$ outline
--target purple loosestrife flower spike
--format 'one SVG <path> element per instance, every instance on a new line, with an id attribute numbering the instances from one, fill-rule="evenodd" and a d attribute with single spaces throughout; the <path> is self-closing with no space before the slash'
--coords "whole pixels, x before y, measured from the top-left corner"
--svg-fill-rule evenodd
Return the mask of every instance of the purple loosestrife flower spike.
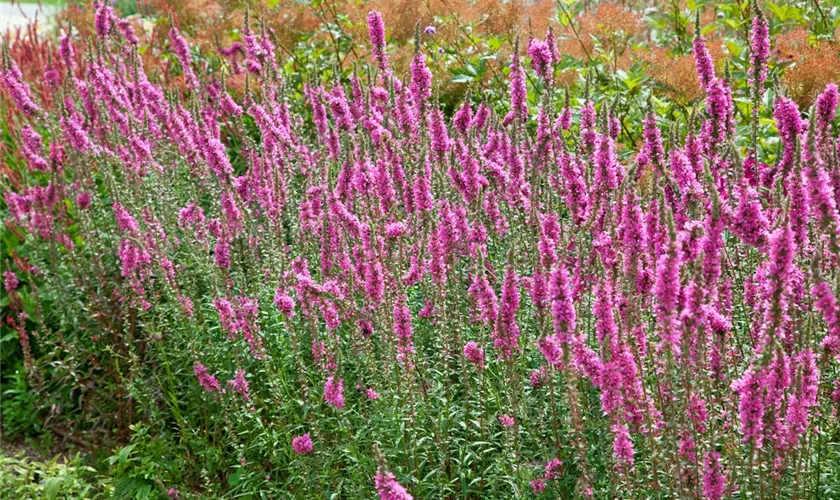
<path id="1" fill-rule="evenodd" d="M 432 74 L 426 64 L 426 57 L 421 51 L 417 50 L 412 61 L 410 67 L 411 81 L 409 89 L 418 114 L 422 114 L 427 102 L 431 96 Z"/>
<path id="2" fill-rule="evenodd" d="M 552 78 L 552 70 L 553 56 L 552 51 L 547 42 L 541 41 L 537 39 L 530 39 L 528 49 L 528 54 L 531 59 L 532 66 L 536 74 L 545 81 L 546 85 L 550 85 Z"/>
<path id="3" fill-rule="evenodd" d="M 608 277 L 603 282 L 596 284 L 593 293 L 595 297 L 593 307 L 593 315 L 595 319 L 595 332 L 598 343 L 611 352 L 617 347 L 618 337 L 618 329 L 613 310 L 613 289 Z"/>
<path id="4" fill-rule="evenodd" d="M 765 215 L 758 197 L 756 190 L 745 182 L 741 182 L 738 189 L 738 195 L 739 203 L 734 218 L 730 224 L 730 230 L 736 235 L 749 245 L 759 248 L 763 247 L 767 239 L 769 227 L 769 223 Z"/>
<path id="5" fill-rule="evenodd" d="M 758 5 L 757 0 L 753 0 L 753 9 L 755 14 L 750 35 L 750 52 L 749 57 L 750 63 L 748 84 L 751 91 L 753 110 L 751 150 L 750 154 L 754 156 L 757 162 L 758 132 L 758 108 L 764 93 L 764 87 L 767 75 L 767 66 L 770 49 L 769 24 Z"/>
<path id="6" fill-rule="evenodd" d="M 632 441 L 630 440 L 629 429 L 625 424 L 616 424 L 611 427 L 614 434 L 614 444 L 613 448 L 615 457 L 618 461 L 632 468 L 634 463 L 634 458 L 635 452 Z"/>
<path id="7" fill-rule="evenodd" d="M 752 26 L 750 34 L 750 56 L 749 85 L 751 85 L 754 93 L 753 98 L 755 102 L 759 101 L 763 95 L 764 85 L 767 75 L 767 65 L 770 49 L 769 26 L 768 21 L 759 7 L 756 0 L 753 0 L 753 8 L 755 15 L 752 22 Z"/>
<path id="8" fill-rule="evenodd" d="M 106 37 L 109 35 L 112 24 L 117 19 L 112 7 L 105 2 L 96 2 L 97 6 L 95 13 L 94 23 L 97 35 L 102 38 Z"/>
<path id="9" fill-rule="evenodd" d="M 245 371 L 242 369 L 237 369 L 234 377 L 232 380 L 228 381 L 228 385 L 236 392 L 241 396 L 244 401 L 250 401 L 250 393 L 249 384 L 245 376 Z"/>
<path id="10" fill-rule="evenodd" d="M 816 131 L 815 127 L 817 120 L 816 113 L 812 112 L 812 117 L 808 134 L 808 150 L 803 156 L 804 169 L 801 173 L 807 201 L 812 216 L 819 226 L 831 239 L 834 251 L 838 253 L 838 240 L 840 236 L 840 216 L 832 188 L 831 180 L 820 158 L 815 149 Z"/>
<path id="11" fill-rule="evenodd" d="M 42 115 L 42 109 L 31 99 L 29 85 L 22 81 L 22 76 L 16 64 L 13 60 L 9 59 L 4 63 L 8 63 L 8 67 L 4 69 L 0 69 L 0 83 L 9 93 L 12 99 L 25 115 L 29 117 Z"/>
<path id="12" fill-rule="evenodd" d="M 654 165 L 658 172 L 664 172 L 665 156 L 661 133 L 657 125 L 656 116 L 651 109 L 646 115 L 643 122 L 643 133 L 644 143 L 643 152 L 647 154 L 649 161 Z"/>
<path id="13" fill-rule="evenodd" d="M 780 96 L 775 98 L 774 107 L 774 117 L 779 135 L 780 142 L 782 143 L 784 149 L 778 167 L 780 171 L 780 175 L 783 181 L 787 181 L 793 166 L 797 149 L 797 143 L 799 136 L 807 128 L 807 123 L 801 118 L 798 106 L 789 98 Z"/>
<path id="14" fill-rule="evenodd" d="M 779 333 L 781 324 L 788 316 L 788 305 L 789 285 L 794 254 L 793 234 L 789 224 L 789 220 L 786 216 L 783 225 L 774 231 L 769 238 L 769 259 L 763 285 L 764 289 L 763 294 L 767 299 L 763 323 L 761 327 L 759 348 L 763 348 L 771 342 Z"/>
<path id="15" fill-rule="evenodd" d="M 370 40 L 373 58 L 376 63 L 381 70 L 387 69 L 387 54 L 385 50 L 386 39 L 384 22 L 380 12 L 374 10 L 369 12 L 367 19 Z"/>
<path id="16" fill-rule="evenodd" d="M 473 119 L 471 105 L 469 101 L 465 101 L 459 109 L 453 116 L 452 121 L 453 126 L 460 135 L 467 135 Z M 467 163 L 470 159 L 465 157 L 467 153 L 462 146 L 460 149 L 461 153 L 462 163 Z M 458 145 L 461 146 L 463 142 Z"/>
<path id="17" fill-rule="evenodd" d="M 519 49 L 519 39 L 517 38 L 511 58 L 509 82 L 511 105 L 511 113 L 522 122 L 527 121 L 528 114 L 527 101 L 526 79 L 525 74 L 520 62 Z"/>
<path id="18" fill-rule="evenodd" d="M 327 379 L 324 388 L 324 397 L 326 402 L 337 409 L 342 409 L 345 403 L 343 391 L 343 379 L 339 378 L 337 381 L 332 373 Z"/>
<path id="19" fill-rule="evenodd" d="M 739 400 L 739 409 L 740 429 L 745 443 L 753 442 L 757 448 L 760 448 L 763 442 L 764 418 L 764 403 L 762 395 L 765 383 L 761 374 L 757 372 L 755 367 L 749 367 L 740 379 L 732 383 L 732 390 L 738 394 Z"/>
<path id="20" fill-rule="evenodd" d="M 520 332 L 516 319 L 516 313 L 520 304 L 519 278 L 510 264 L 507 269 L 502 289 L 501 307 L 499 315 L 499 325 L 494 340 L 494 346 L 499 352 L 500 358 L 508 358 L 512 356 L 514 352 L 519 350 L 518 339 Z"/>
<path id="21" fill-rule="evenodd" d="M 840 305 L 832 291 L 829 282 L 821 281 L 812 287 L 811 293 L 815 300 L 814 306 L 816 310 L 820 312 L 827 326 L 827 333 L 821 343 L 821 347 L 826 351 L 828 355 L 833 356 L 840 361 Z"/>
<path id="22" fill-rule="evenodd" d="M 721 500 L 725 494 L 725 484 L 727 479 L 720 462 L 721 455 L 716 451 L 711 451 L 706 453 L 704 461 L 703 488 L 704 497 L 709 500 Z"/>
<path id="23" fill-rule="evenodd" d="M 29 125 L 25 125 L 21 130 L 21 134 L 23 141 L 21 145 L 21 150 L 27 162 L 27 164 L 31 170 L 45 171 L 49 170 L 49 165 L 46 160 L 42 157 L 43 151 L 43 145 L 41 136 Z"/>
<path id="24" fill-rule="evenodd" d="M 469 291 L 475 302 L 475 306 L 479 313 L 481 321 L 487 324 L 491 324 L 495 322 L 498 314 L 498 299 L 484 272 L 480 271 L 474 275 Z"/>
<path id="25" fill-rule="evenodd" d="M 709 121 L 704 124 L 704 132 L 708 135 L 711 142 L 708 147 L 715 152 L 726 140 L 728 136 L 734 129 L 733 117 L 734 110 L 731 98 L 731 90 L 723 80 L 714 78 L 707 87 L 706 110 L 709 116 Z"/>
<path id="26" fill-rule="evenodd" d="M 90 207 L 91 201 L 91 194 L 88 192 L 82 192 L 77 195 L 76 200 L 76 204 L 80 210 L 85 210 Z"/>
<path id="27" fill-rule="evenodd" d="M 59 54 L 67 68 L 68 72 L 72 72 L 75 67 L 75 52 L 70 33 L 63 33 L 59 40 Z"/>
<path id="28" fill-rule="evenodd" d="M 392 473 L 381 470 L 375 475 L 375 486 L 380 499 L 381 500 L 413 500 L 413 496 L 409 494 L 405 488 L 397 482 L 395 475 Z"/>
<path id="29" fill-rule="evenodd" d="M 173 51 L 181 63 L 183 73 L 189 87 L 193 90 L 199 89 L 199 82 L 192 68 L 192 57 L 190 51 L 189 45 L 185 38 L 181 36 L 177 27 L 173 26 L 169 32 L 169 38 Z"/>
<path id="30" fill-rule="evenodd" d="M 231 266 L 230 251 L 230 247 L 228 242 L 222 239 L 220 239 L 216 244 L 214 250 L 214 260 L 217 266 L 221 269 L 229 269 Z"/>
<path id="31" fill-rule="evenodd" d="M 463 351 L 464 355 L 477 369 L 482 370 L 484 367 L 484 353 L 481 347 L 474 341 L 470 341 L 465 344 Z"/>
<path id="32" fill-rule="evenodd" d="M 503 414 L 498 416 L 498 420 L 501 425 L 505 428 L 509 428 L 514 425 L 515 421 L 514 417 L 511 416 L 506 414 Z"/>
<path id="33" fill-rule="evenodd" d="M 202 363 L 196 363 L 194 367 L 194 372 L 201 386 L 208 392 L 223 392 L 223 391 L 217 379 L 209 373 L 207 368 Z"/>
<path id="34" fill-rule="evenodd" d="M 116 202 L 112 205 L 117 223 L 120 229 L 128 233 L 135 233 L 139 231 L 139 227 L 136 220 L 123 206 Z"/>
<path id="35" fill-rule="evenodd" d="M 584 153 L 590 153 L 595 149 L 597 140 L 596 123 L 597 118 L 593 100 L 586 99 L 580 117 L 580 132 Z"/>
<path id="36" fill-rule="evenodd" d="M 693 50 L 699 82 L 704 89 L 708 87 L 715 77 L 714 70 L 714 64 L 708 49 L 705 38 L 701 33 L 699 10 L 697 10 L 695 20 L 695 34 L 693 42 Z"/>
<path id="37" fill-rule="evenodd" d="M 816 126 L 817 140 L 824 151 L 826 142 L 830 146 L 831 142 L 830 127 L 834 119 L 840 97 L 838 93 L 838 86 L 834 83 L 829 83 L 824 90 L 818 97 L 815 104 L 817 121 Z M 829 160 L 826 157 L 824 161 Z"/>
<path id="38" fill-rule="evenodd" d="M 653 290 L 656 301 L 656 310 L 657 322 L 662 331 L 662 346 L 678 357 L 680 353 L 680 333 L 676 321 L 676 313 L 681 286 L 680 281 L 680 261 L 675 242 L 671 240 L 665 253 L 658 258 L 656 269 L 656 282 Z"/>
<path id="39" fill-rule="evenodd" d="M 303 455 L 311 453 L 313 449 L 313 442 L 308 432 L 304 434 L 293 438 L 292 442 L 292 446 L 295 453 L 299 455 Z"/>
<path id="40" fill-rule="evenodd" d="M 440 109 L 436 109 L 427 115 L 429 122 L 428 126 L 431 133 L 431 141 L 432 149 L 440 160 L 443 160 L 446 154 L 450 149 L 452 142 L 449 136 L 443 114 Z"/>
<path id="41" fill-rule="evenodd" d="M 414 347 L 412 339 L 413 330 L 411 320 L 411 313 L 408 307 L 406 297 L 402 294 L 394 304 L 393 310 L 394 322 L 394 328 L 398 346 L 398 360 L 405 363 L 411 367 L 411 361 L 410 359 L 414 352 Z"/>
<path id="42" fill-rule="evenodd" d="M 562 350 L 557 339 L 557 335 L 549 335 L 538 340 L 538 346 L 547 363 L 552 366 L 558 366 L 562 361 Z"/>
<path id="43" fill-rule="evenodd" d="M 549 50 L 551 57 L 552 62 L 556 63 L 560 61 L 561 57 L 557 47 L 557 39 L 552 27 L 549 25 L 545 38 L 545 43 Z"/>
<path id="44" fill-rule="evenodd" d="M 561 261 L 551 272 L 549 288 L 549 292 L 551 299 L 551 312 L 553 317 L 554 327 L 554 334 L 558 337 L 561 342 L 565 343 L 569 342 L 570 336 L 574 334 L 576 327 L 576 314 L 573 301 L 572 291 L 570 286 L 568 273 Z"/>
<path id="45" fill-rule="evenodd" d="M 596 139 L 595 158 L 595 187 L 600 193 L 605 194 L 617 188 L 619 183 L 619 172 L 621 167 L 618 165 L 614 147 L 614 141 L 610 135 L 606 134 L 598 134 Z"/>
<path id="46" fill-rule="evenodd" d="M 568 86 L 565 86 L 565 102 L 560 116 L 558 119 L 558 123 L 562 130 L 567 130 L 571 127 L 572 121 L 572 113 L 570 101 L 570 96 Z"/>
<path id="47" fill-rule="evenodd" d="M 139 43 L 139 39 L 136 35 L 133 27 L 130 20 L 126 19 L 118 19 L 116 22 L 118 30 L 126 41 L 128 43 L 135 46 Z"/>

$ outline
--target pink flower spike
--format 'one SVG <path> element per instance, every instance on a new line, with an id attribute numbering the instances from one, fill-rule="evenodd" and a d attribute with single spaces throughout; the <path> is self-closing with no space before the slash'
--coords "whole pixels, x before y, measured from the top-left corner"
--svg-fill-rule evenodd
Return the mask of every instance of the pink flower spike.
<path id="1" fill-rule="evenodd" d="M 299 455 L 305 455 L 311 453 L 313 450 L 313 443 L 308 432 L 304 434 L 293 438 L 292 443 L 293 450 Z"/>

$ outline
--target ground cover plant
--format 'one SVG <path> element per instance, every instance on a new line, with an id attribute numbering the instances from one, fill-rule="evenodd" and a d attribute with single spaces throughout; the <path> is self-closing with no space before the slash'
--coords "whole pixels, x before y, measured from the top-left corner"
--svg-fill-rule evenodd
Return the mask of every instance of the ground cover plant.
<path id="1" fill-rule="evenodd" d="M 334 3 L 308 4 L 312 32 L 283 39 L 264 9 L 243 10 L 236 29 L 214 20 L 220 32 L 209 47 L 189 43 L 183 11 L 143 3 L 138 10 L 158 11 L 150 26 L 120 16 L 109 4 L 70 5 L 56 41 L 33 30 L 4 37 L 1 66 L 3 155 L 2 425 L 5 437 L 48 451 L 55 447 L 84 451 L 63 461 L 2 457 L 3 486 L 21 496 L 93 496 L 131 498 L 674 498 L 829 498 L 840 494 L 840 139 L 837 132 L 838 74 L 834 36 L 840 9 L 747 3 L 731 7 L 665 5 L 641 27 L 642 15 L 621 6 L 555 5 L 556 23 L 522 29 L 436 16 L 389 40 L 382 12 Z"/>

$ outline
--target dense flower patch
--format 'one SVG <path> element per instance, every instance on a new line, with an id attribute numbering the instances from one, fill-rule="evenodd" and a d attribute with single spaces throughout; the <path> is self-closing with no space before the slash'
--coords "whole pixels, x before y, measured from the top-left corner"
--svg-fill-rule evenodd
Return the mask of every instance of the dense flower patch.
<path id="1" fill-rule="evenodd" d="M 448 119 L 437 103 L 435 85 L 419 40 L 407 76 L 392 71 L 381 14 L 367 15 L 372 63 L 346 81 L 308 82 L 301 97 L 286 90 L 271 37 L 245 26 L 240 50 L 248 78 L 241 101 L 226 91 L 225 74 L 201 70 L 177 26 L 169 26 L 167 64 L 179 67 L 187 87 L 163 87 L 145 72 L 132 27 L 104 4 L 97 9 L 95 39 L 60 39 L 60 61 L 50 61 L 42 76 L 56 105 L 40 103 L 13 59 L 4 53 L 1 76 L 4 100 L 15 106 L 13 136 L 20 169 L 9 171 L 3 211 L 10 248 L 4 270 L 8 327 L 16 331 L 28 369 L 38 372 L 37 358 L 53 363 L 54 391 L 80 391 L 79 410 L 98 397 L 133 431 L 120 470 L 136 489 L 155 487 L 171 496 L 233 494 L 244 485 L 269 496 L 371 496 L 375 490 L 383 500 L 451 496 L 659 496 L 712 498 L 820 494 L 825 449 L 838 442 L 840 334 L 840 140 L 836 131 L 838 87 L 830 83 L 806 112 L 766 78 L 770 44 L 768 22 L 756 8 L 750 31 L 747 95 L 736 96 L 729 68 L 719 75 L 699 27 L 692 45 L 703 105 L 663 134 L 653 102 L 640 123 L 622 123 L 610 101 L 593 101 L 588 88 L 573 100 L 554 80 L 560 54 L 554 32 L 515 45 L 509 67 L 509 105 L 502 109 L 468 100 Z M 776 135 L 759 142 L 759 111 L 770 92 Z M 618 136 L 627 125 L 642 132 L 639 147 L 619 156 Z M 143 449 L 170 462 L 154 465 L 130 458 Z M 749 112 L 738 116 L 734 98 L 749 101 Z M 538 82 L 536 110 L 526 97 Z"/>

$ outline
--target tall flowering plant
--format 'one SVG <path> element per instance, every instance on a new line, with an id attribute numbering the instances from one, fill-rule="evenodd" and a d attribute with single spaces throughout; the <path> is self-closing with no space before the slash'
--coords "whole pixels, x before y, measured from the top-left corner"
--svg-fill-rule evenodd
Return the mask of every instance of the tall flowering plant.
<path id="1" fill-rule="evenodd" d="M 244 95 L 233 95 L 220 75 L 202 70 L 198 52 L 172 21 L 163 53 L 186 88 L 145 72 L 135 35 L 108 5 L 97 6 L 95 39 L 61 38 L 62 63 L 43 76 L 61 83 L 56 105 L 41 101 L 12 58 L 3 53 L 0 85 L 20 127 L 9 133 L 16 152 L 14 183 L 4 193 L 4 223 L 18 250 L 7 253 L 5 323 L 16 333 L 34 381 L 47 363 L 80 367 L 73 388 L 114 387 L 111 404 L 119 422 L 143 421 L 200 463 L 203 484 L 186 477 L 182 489 L 219 494 L 248 474 L 288 491 L 396 498 L 523 494 L 643 496 L 653 491 L 676 497 L 778 496 L 792 488 L 800 495 L 821 479 L 819 450 L 828 429 L 837 429 L 836 388 L 840 348 L 838 172 L 837 87 L 829 84 L 808 114 L 773 89 L 778 156 L 757 147 L 758 109 L 765 94 L 769 44 L 768 22 L 757 9 L 751 30 L 748 80 L 753 105 L 748 138 L 737 125 L 731 76 L 719 75 L 699 29 L 692 47 L 705 106 L 664 136 L 653 102 L 639 123 L 623 124 L 616 107 L 587 88 L 575 102 L 553 80 L 560 59 L 554 34 L 528 40 L 526 60 L 515 43 L 508 68 L 509 100 L 499 108 L 468 100 L 449 118 L 438 103 L 420 29 L 407 76 L 390 67 L 384 19 L 376 10 L 368 14 L 371 66 L 326 82 L 311 78 L 297 96 L 282 78 L 271 33 L 246 18 L 242 33 L 248 77 Z M 643 138 L 632 151 L 621 150 L 619 135 L 628 124 Z M 377 441 L 383 450 L 377 467 L 368 452 Z M 197 454 L 198 445 L 221 451 Z"/>

